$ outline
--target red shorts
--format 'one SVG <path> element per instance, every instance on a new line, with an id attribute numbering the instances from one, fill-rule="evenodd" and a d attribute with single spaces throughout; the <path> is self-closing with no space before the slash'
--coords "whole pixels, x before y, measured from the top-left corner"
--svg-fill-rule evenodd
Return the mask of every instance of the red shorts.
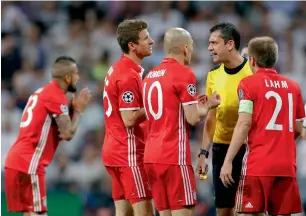
<path id="1" fill-rule="evenodd" d="M 239 213 L 265 213 L 267 210 L 270 215 L 284 215 L 289 214 L 298 213 L 302 212 L 302 207 L 301 200 L 297 183 L 296 178 L 290 177 L 265 177 L 245 176 L 241 176 L 240 181 L 237 192 L 236 199 L 236 211 Z"/>
<path id="2" fill-rule="evenodd" d="M 144 167 L 140 166 L 128 167 L 111 167 L 107 166 L 106 168 L 107 172 L 111 175 L 112 179 L 112 196 L 114 201 L 121 200 L 129 200 L 131 204 L 137 203 L 144 200 L 152 200 L 151 190 L 146 173 L 145 172 Z"/>
<path id="3" fill-rule="evenodd" d="M 154 201 L 155 206 L 158 211 L 169 210 L 176 210 L 184 208 L 188 206 L 193 206 L 197 204 L 196 190 L 196 186 L 195 182 L 194 173 L 192 166 L 185 166 L 162 164 L 145 164 L 145 168 L 149 179 L 150 184 L 152 188 L 152 193 Z"/>
<path id="4" fill-rule="evenodd" d="M 7 203 L 8 211 L 11 212 L 47 212 L 46 199 L 46 194 L 45 179 L 44 175 L 33 175 L 29 174 L 13 169 L 5 168 L 4 176 L 5 184 L 5 191 Z"/>

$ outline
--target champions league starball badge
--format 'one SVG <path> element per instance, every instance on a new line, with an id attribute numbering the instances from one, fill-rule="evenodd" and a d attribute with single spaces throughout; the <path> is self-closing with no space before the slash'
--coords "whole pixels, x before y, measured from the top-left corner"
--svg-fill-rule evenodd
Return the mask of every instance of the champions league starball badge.
<path id="1" fill-rule="evenodd" d="M 60 106 L 60 110 L 65 114 L 69 114 L 69 110 L 67 105 L 61 104 Z"/>
<path id="2" fill-rule="evenodd" d="M 126 103 L 130 103 L 134 100 L 134 96 L 132 92 L 128 91 L 126 91 L 122 96 L 123 101 Z"/>
<path id="3" fill-rule="evenodd" d="M 196 94 L 196 88 L 193 84 L 189 84 L 187 87 L 187 90 L 190 95 L 193 96 Z"/>

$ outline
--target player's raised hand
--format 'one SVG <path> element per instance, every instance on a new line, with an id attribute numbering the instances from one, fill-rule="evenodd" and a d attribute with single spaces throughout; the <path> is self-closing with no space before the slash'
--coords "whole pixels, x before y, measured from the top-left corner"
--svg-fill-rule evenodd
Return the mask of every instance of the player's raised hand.
<path id="1" fill-rule="evenodd" d="M 205 180 L 207 179 L 208 167 L 207 162 L 206 164 L 206 159 L 204 155 L 201 155 L 198 161 L 197 167 L 196 170 L 197 174 L 197 178 L 201 180 Z"/>
<path id="2" fill-rule="evenodd" d="M 200 94 L 197 99 L 199 104 L 205 104 L 206 103 L 208 99 L 206 94 Z"/>
<path id="3" fill-rule="evenodd" d="M 209 107 L 211 108 L 215 108 L 219 106 L 221 102 L 221 98 L 219 94 L 216 92 L 214 92 L 212 96 L 209 98 L 208 98 L 207 102 L 209 103 Z"/>
<path id="4" fill-rule="evenodd" d="M 87 88 L 85 88 L 81 90 L 80 93 L 76 96 L 73 95 L 72 103 L 73 107 L 73 109 L 79 112 L 83 112 L 86 107 L 89 103 L 91 98 L 91 94 L 89 89 Z"/>
<path id="5" fill-rule="evenodd" d="M 231 185 L 233 184 L 231 183 L 235 183 L 232 177 L 232 163 L 226 162 L 224 162 L 223 166 L 222 166 L 220 174 L 220 178 L 224 186 L 227 187 Z"/>

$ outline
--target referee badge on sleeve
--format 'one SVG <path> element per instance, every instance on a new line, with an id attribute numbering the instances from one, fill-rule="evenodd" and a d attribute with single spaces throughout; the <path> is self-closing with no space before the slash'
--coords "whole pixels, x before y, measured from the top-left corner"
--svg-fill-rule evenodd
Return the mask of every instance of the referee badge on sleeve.
<path id="1" fill-rule="evenodd" d="M 196 88 L 193 84 L 189 84 L 187 87 L 187 90 L 190 95 L 193 96 L 196 94 Z"/>

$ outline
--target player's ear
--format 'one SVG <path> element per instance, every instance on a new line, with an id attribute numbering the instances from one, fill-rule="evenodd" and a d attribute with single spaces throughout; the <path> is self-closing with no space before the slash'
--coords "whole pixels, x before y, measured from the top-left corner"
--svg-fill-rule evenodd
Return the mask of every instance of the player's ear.
<path id="1" fill-rule="evenodd" d="M 129 42 L 128 44 L 129 50 L 133 51 L 134 49 L 135 51 L 135 47 L 136 48 L 134 43 L 133 42 Z"/>
<path id="2" fill-rule="evenodd" d="M 256 62 L 253 56 L 250 56 L 251 62 L 252 67 L 255 67 L 256 66 Z"/>
<path id="3" fill-rule="evenodd" d="M 230 51 L 234 49 L 235 45 L 233 40 L 229 40 L 227 43 L 228 51 Z"/>
<path id="4" fill-rule="evenodd" d="M 72 80 L 72 76 L 67 74 L 68 75 L 65 75 L 64 79 L 65 83 L 70 83 Z"/>
<path id="5" fill-rule="evenodd" d="M 184 56 L 187 56 L 188 52 L 188 45 L 186 43 L 183 48 Z"/>

